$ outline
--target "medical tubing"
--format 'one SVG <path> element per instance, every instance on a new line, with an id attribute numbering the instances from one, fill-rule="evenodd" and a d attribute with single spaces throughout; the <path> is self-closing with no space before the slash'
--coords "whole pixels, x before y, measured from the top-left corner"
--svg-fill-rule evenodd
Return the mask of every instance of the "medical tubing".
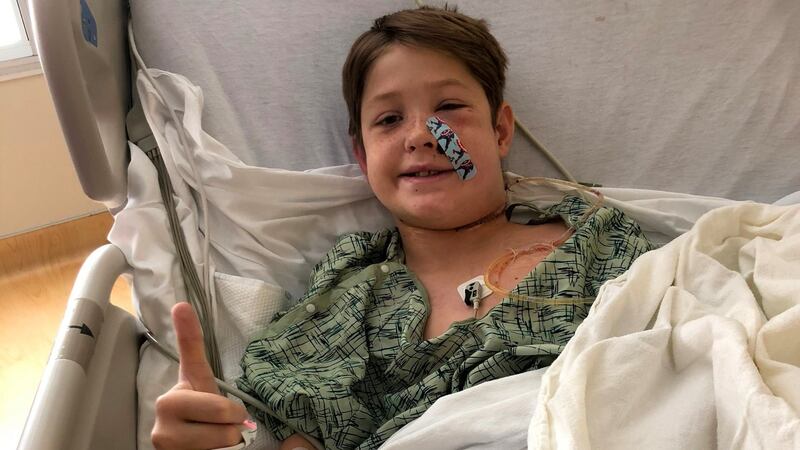
<path id="1" fill-rule="evenodd" d="M 210 234 L 208 223 L 207 198 L 204 187 L 197 170 L 192 155 L 186 155 L 188 160 L 196 190 L 200 196 L 201 202 L 201 207 L 200 211 L 203 216 L 203 270 L 204 274 L 203 281 L 203 287 L 209 297 L 211 297 L 209 290 L 210 286 L 209 268 L 208 261 Z M 188 151 L 184 129 L 177 125 L 181 123 L 178 119 L 173 108 L 169 107 L 158 85 L 150 74 L 137 49 L 133 35 L 132 23 L 129 19 L 128 28 L 128 33 L 131 49 L 138 67 L 142 73 L 152 85 L 160 102 L 165 105 L 170 117 L 176 125 L 176 128 L 181 146 Z"/>
<path id="2" fill-rule="evenodd" d="M 203 254 L 203 275 L 202 290 L 195 270 L 193 261 L 187 247 L 174 204 L 173 191 L 167 170 L 159 153 L 155 159 L 149 154 L 159 173 L 160 188 L 165 205 L 175 246 L 181 263 L 181 267 L 187 287 L 188 299 L 197 313 L 203 332 L 204 340 L 212 370 L 217 377 L 223 377 L 221 361 L 214 331 L 214 326 L 216 315 L 216 309 L 213 304 L 214 298 L 210 290 L 209 248 L 210 232 L 208 225 L 208 204 L 204 188 L 190 154 L 187 158 L 200 196 L 204 227 Z M 137 49 L 133 35 L 132 23 L 129 19 L 128 26 L 128 35 L 130 48 L 140 72 L 146 77 L 153 87 L 158 100 L 166 106 L 166 101 L 157 84 L 148 71 Z M 185 135 L 173 109 L 167 107 L 171 118 L 176 125 L 180 142 L 184 149 L 187 148 Z"/>
<path id="3" fill-rule="evenodd" d="M 177 216 L 171 183 L 167 171 L 157 147 L 145 153 L 154 165 L 159 175 L 159 186 L 166 211 L 172 237 L 176 250 L 186 286 L 187 295 L 189 302 L 198 313 L 200 319 L 200 312 L 207 314 L 201 300 L 203 294 L 197 274 L 193 266 L 193 261 L 186 245 L 186 241 Z M 212 350 L 207 353 L 219 352 L 215 338 L 206 343 Z M 204 335 L 213 335 L 204 324 L 204 320 L 200 320 Z M 219 359 L 215 361 L 209 357 L 212 367 L 221 367 Z"/>
<path id="4" fill-rule="evenodd" d="M 200 313 L 207 314 L 201 301 L 203 293 L 197 273 L 193 266 L 193 261 L 186 245 L 185 236 L 179 222 L 174 201 L 173 192 L 169 176 L 159 151 L 157 147 L 145 153 L 154 165 L 159 175 L 159 186 L 166 211 L 172 237 L 175 246 L 185 283 L 189 302 L 197 312 L 200 319 Z M 218 352 L 218 347 L 215 338 L 205 344 L 214 352 Z M 211 333 L 203 320 L 200 321 L 204 336 Z M 218 358 L 212 365 L 212 370 L 216 366 L 221 366 Z M 209 362 L 213 360 L 209 356 Z"/>
<path id="5" fill-rule="evenodd" d="M 234 396 L 264 412 L 267 414 L 274 416 L 265 404 L 254 397 L 226 382 L 220 379 L 215 377 L 215 382 L 221 391 Z M 145 335 L 148 340 L 152 344 L 163 354 L 175 362 L 180 363 L 179 356 L 174 350 L 159 342 L 151 332 L 148 329 L 145 333 Z"/>
<path id="6" fill-rule="evenodd" d="M 594 189 L 588 188 L 578 183 L 562 180 L 540 177 L 521 177 L 507 184 L 506 191 L 511 194 L 515 185 L 526 183 L 539 186 L 548 185 L 552 188 L 567 188 L 577 191 L 586 200 L 584 194 L 591 194 L 595 199 L 575 224 L 570 224 L 567 231 L 554 241 L 545 243 L 536 243 L 525 249 L 520 250 L 510 249 L 507 253 L 496 258 L 489 264 L 484 272 L 484 282 L 488 288 L 504 297 L 520 300 L 529 301 L 535 304 L 549 304 L 553 305 L 566 304 L 592 303 L 595 298 L 585 297 L 552 297 L 530 296 L 514 293 L 499 286 L 499 279 L 503 270 L 521 254 L 532 254 L 544 248 L 553 251 L 567 240 L 570 234 L 582 226 L 604 203 L 604 194 Z M 492 274 L 497 271 L 497 283 L 492 281 Z"/>
<path id="7" fill-rule="evenodd" d="M 204 274 L 203 281 L 203 287 L 209 297 L 211 297 L 209 290 L 210 289 L 209 266 L 209 253 L 210 231 L 208 225 L 208 213 L 207 209 L 208 203 L 204 187 L 197 170 L 192 155 L 187 155 L 187 160 L 189 164 L 195 184 L 195 187 L 201 198 L 201 212 L 203 216 L 203 270 Z M 158 85 L 150 74 L 136 46 L 133 34 L 132 21 L 128 21 L 128 34 L 130 46 L 136 62 L 142 74 L 146 77 L 153 87 L 160 102 L 167 107 L 170 117 L 176 125 L 176 128 L 181 146 L 188 151 L 187 141 L 183 127 L 177 125 L 181 123 L 178 119 L 173 108 L 169 107 Z"/>
<path id="8" fill-rule="evenodd" d="M 578 183 L 574 176 L 570 173 L 546 147 L 538 141 L 532 133 L 515 117 L 515 125 L 521 130 L 523 134 L 532 144 L 538 150 L 556 167 L 569 182 Z"/>

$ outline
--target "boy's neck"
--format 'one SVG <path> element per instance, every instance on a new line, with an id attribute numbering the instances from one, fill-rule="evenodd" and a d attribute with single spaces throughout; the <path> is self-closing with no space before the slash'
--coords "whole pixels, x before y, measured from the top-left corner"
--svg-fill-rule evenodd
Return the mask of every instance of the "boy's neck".
<path id="1" fill-rule="evenodd" d="M 417 273 L 448 272 L 448 268 L 455 266 L 469 266 L 469 262 L 478 262 L 485 261 L 486 257 L 497 252 L 498 246 L 502 247 L 502 242 L 509 228 L 515 227 L 506 218 L 504 214 L 499 214 L 484 222 L 453 230 L 433 230 L 415 227 L 398 221 L 397 225 L 402 241 L 407 265 Z"/>

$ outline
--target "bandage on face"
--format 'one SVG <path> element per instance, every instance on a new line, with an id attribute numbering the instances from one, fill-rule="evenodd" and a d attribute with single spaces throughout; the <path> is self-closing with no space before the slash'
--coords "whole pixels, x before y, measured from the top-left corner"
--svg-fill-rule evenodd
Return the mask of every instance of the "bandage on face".
<path id="1" fill-rule="evenodd" d="M 450 128 L 446 122 L 437 116 L 431 116 L 426 120 L 426 125 L 437 141 L 437 150 L 448 158 L 454 169 L 461 179 L 465 181 L 471 179 L 477 173 L 477 169 L 471 160 L 467 151 L 463 146 L 455 132 Z"/>

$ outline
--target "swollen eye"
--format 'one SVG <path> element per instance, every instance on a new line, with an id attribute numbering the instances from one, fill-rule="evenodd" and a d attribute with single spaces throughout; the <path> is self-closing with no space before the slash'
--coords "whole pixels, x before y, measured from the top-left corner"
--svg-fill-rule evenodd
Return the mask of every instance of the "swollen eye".
<path id="1" fill-rule="evenodd" d="M 399 116 L 395 115 L 385 117 L 378 122 L 378 125 L 391 125 L 397 123 L 399 120 Z"/>

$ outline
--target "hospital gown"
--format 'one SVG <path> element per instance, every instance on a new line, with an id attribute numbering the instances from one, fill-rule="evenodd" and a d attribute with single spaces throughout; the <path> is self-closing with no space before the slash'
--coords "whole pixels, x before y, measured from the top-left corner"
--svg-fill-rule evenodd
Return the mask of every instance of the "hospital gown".
<path id="1" fill-rule="evenodd" d="M 308 292 L 296 307 L 278 316 L 246 350 L 242 363 L 244 374 L 237 384 L 267 404 L 277 417 L 253 411 L 282 440 L 299 430 L 318 439 L 331 449 L 376 448 L 401 427 L 422 415 L 438 398 L 484 382 L 551 365 L 588 313 L 590 303 L 548 304 L 508 296 L 483 317 L 454 322 L 444 334 L 427 340 L 423 338 L 428 307 L 426 291 L 406 265 L 398 230 L 387 230 L 375 233 L 360 232 L 343 236 L 315 268 Z M 638 256 L 652 248 L 637 224 L 615 208 L 602 207 L 581 225 L 577 223 L 590 205 L 578 197 L 569 197 L 541 212 L 546 217 L 560 217 L 566 222 L 578 226 L 573 235 L 533 269 L 511 292 L 525 296 L 594 298 L 603 282 L 621 275 Z"/>

